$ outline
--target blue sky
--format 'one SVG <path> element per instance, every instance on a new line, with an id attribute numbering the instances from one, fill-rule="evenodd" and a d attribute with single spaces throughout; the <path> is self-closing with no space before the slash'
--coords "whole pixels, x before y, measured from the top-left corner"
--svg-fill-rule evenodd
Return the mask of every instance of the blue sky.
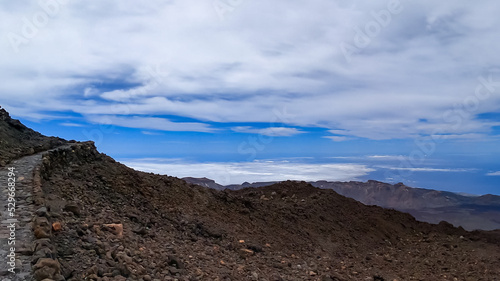
<path id="1" fill-rule="evenodd" d="M 207 176 L 224 184 L 248 181 L 296 179 L 313 180 L 376 180 L 405 183 L 412 186 L 481 194 L 487 193 L 500 194 L 500 147 L 500 93 L 499 20 L 500 5 L 496 1 L 436 3 L 432 1 L 352 1 L 340 0 L 284 1 L 197 1 L 155 0 L 144 3 L 129 0 L 100 2 L 47 0 L 0 3 L 1 16 L 0 73 L 3 79 L 0 89 L 0 105 L 28 125 L 45 134 L 80 140 L 93 139 L 101 151 L 135 168 L 177 176 Z"/>

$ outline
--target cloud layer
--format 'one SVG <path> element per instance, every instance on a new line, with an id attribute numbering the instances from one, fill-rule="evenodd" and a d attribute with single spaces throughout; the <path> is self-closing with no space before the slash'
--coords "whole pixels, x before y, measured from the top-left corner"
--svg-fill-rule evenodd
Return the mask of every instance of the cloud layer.
<path id="1" fill-rule="evenodd" d="M 283 136 L 291 136 L 299 134 L 304 133 L 304 132 L 295 128 L 279 127 L 271 127 L 260 129 L 254 128 L 247 126 L 239 126 L 241 127 L 236 127 L 232 128 L 233 131 L 243 133 L 247 133 L 260 134 L 260 135 L 276 137 Z"/>
<path id="2" fill-rule="evenodd" d="M 6 1 L 0 3 L 1 33 L 5 35 L 0 45 L 2 56 L 0 67 L 3 82 L 0 86 L 0 102 L 15 115 L 35 119 L 52 119 L 51 111 L 68 111 L 80 114 L 93 123 L 106 119 L 109 124 L 147 129 L 214 132 L 209 123 L 279 123 L 279 130 L 259 129 L 239 125 L 233 130 L 277 136 L 291 136 L 313 127 L 335 130 L 330 137 L 334 141 L 344 141 L 356 137 L 373 139 L 412 138 L 423 135 L 441 135 L 451 139 L 486 138 L 500 122 L 476 119 L 477 114 L 500 110 L 500 84 L 500 58 L 498 54 L 500 39 L 499 1 L 487 0 L 477 3 L 463 0 L 442 2 L 394 0 L 374 1 L 279 0 L 275 1 L 232 1 L 234 7 L 222 12 L 213 6 L 220 1 L 158 0 L 144 2 L 107 0 L 96 2 L 46 0 L 42 6 L 38 2 Z M 158 115 L 182 116 L 198 121 L 181 124 Z M 345 45 L 356 47 L 346 58 Z"/>
<path id="3" fill-rule="evenodd" d="M 223 185 L 234 184 L 240 184 L 244 182 L 258 182 L 275 181 L 292 180 L 315 181 L 321 179 L 335 181 L 340 181 L 359 180 L 359 178 L 366 175 L 374 170 L 362 164 L 315 164 L 293 163 L 285 161 L 259 161 L 239 163 L 190 163 L 182 162 L 178 160 L 170 161 L 166 159 L 137 159 L 139 160 L 125 161 L 123 163 L 132 168 L 143 171 L 169 175 L 179 177 L 206 177 L 214 180 L 218 183 Z"/>

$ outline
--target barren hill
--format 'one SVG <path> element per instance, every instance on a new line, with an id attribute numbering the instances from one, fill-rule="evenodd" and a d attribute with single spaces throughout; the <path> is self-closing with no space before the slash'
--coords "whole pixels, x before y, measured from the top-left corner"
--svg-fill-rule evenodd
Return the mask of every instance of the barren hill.
<path id="1" fill-rule="evenodd" d="M 329 190 L 320 189 L 303 182 L 286 182 L 265 187 L 230 191 L 220 191 L 189 184 L 177 178 L 134 171 L 97 152 L 91 143 L 77 144 L 67 150 L 54 151 L 45 158 L 42 170 L 44 192 L 50 195 L 47 201 L 55 220 L 62 223 L 64 229 L 55 235 L 58 253 L 68 279 L 79 280 L 85 277 L 98 280 L 120 280 L 115 276 L 123 276 L 132 280 L 171 280 L 175 277 L 181 280 L 493 280 L 500 274 L 500 247 L 496 234 L 483 232 L 468 232 L 445 223 L 434 225 L 418 222 L 408 214 L 373 206 L 367 206 Z M 104 225 L 123 224 L 123 237 L 118 237 Z M 68 204 L 79 206 L 78 215 L 66 212 L 62 207 Z"/>
<path id="2" fill-rule="evenodd" d="M 458 227 L 463 227 L 467 230 L 491 230 L 500 229 L 500 196 L 491 195 L 475 196 L 467 196 L 455 193 L 435 190 L 409 187 L 401 183 L 393 184 L 370 180 L 366 182 L 335 182 L 323 181 L 309 182 L 313 186 L 324 189 L 331 189 L 342 195 L 356 200 L 367 205 L 375 205 L 410 213 L 418 220 L 437 224 L 441 221 L 447 221 Z M 274 184 L 271 182 L 244 183 L 240 185 L 234 185 L 222 186 L 209 179 L 192 178 L 184 178 L 187 182 L 220 190 L 228 189 L 235 190 L 252 187 L 261 187 Z"/>

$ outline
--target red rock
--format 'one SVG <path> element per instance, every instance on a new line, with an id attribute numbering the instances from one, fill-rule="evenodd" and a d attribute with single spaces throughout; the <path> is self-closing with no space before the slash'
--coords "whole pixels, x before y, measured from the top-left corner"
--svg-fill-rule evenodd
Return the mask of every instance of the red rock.
<path id="1" fill-rule="evenodd" d="M 60 222 L 56 222 L 52 224 L 52 227 L 53 231 L 60 231 L 62 230 L 62 226 Z"/>
<path id="2" fill-rule="evenodd" d="M 104 224 L 105 227 L 109 228 L 110 232 L 111 232 L 117 236 L 118 238 L 122 238 L 123 236 L 123 224 Z"/>

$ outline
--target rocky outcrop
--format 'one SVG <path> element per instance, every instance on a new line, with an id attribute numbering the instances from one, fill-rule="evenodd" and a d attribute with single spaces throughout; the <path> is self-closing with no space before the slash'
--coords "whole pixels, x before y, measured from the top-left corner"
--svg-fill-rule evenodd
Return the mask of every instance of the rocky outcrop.
<path id="1" fill-rule="evenodd" d="M 54 137 L 47 137 L 37 132 L 36 132 L 22 124 L 19 120 L 13 119 L 6 110 L 0 107 L 0 167 L 5 166 L 13 160 L 18 159 L 24 156 L 31 155 L 61 146 L 63 144 L 67 142 L 63 139 Z"/>

